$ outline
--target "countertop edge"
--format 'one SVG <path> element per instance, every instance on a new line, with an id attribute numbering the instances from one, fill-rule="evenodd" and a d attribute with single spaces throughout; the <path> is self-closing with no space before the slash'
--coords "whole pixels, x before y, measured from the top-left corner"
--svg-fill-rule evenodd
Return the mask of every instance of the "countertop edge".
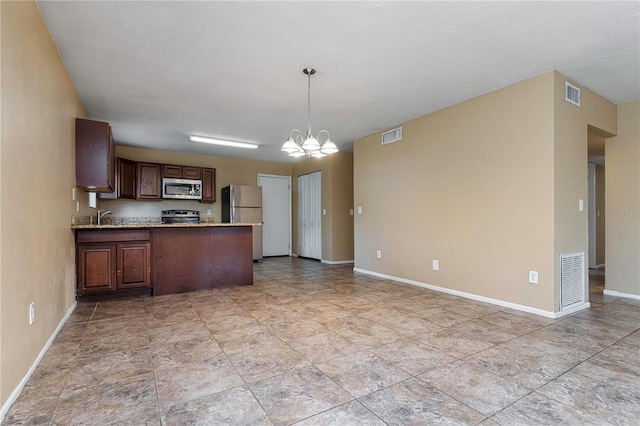
<path id="1" fill-rule="evenodd" d="M 124 229 L 138 229 L 161 228 L 195 228 L 218 227 L 232 227 L 255 226 L 262 226 L 262 223 L 196 223 L 198 224 L 190 223 L 178 223 L 174 224 L 152 223 L 144 223 L 142 224 L 135 224 L 99 225 L 71 225 L 71 230 L 101 230 Z"/>

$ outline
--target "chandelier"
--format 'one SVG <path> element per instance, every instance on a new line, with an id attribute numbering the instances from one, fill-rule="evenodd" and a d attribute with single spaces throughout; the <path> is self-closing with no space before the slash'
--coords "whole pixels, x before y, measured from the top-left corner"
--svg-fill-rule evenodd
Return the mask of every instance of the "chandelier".
<path id="1" fill-rule="evenodd" d="M 312 132 L 310 119 L 311 115 L 311 104 L 310 100 L 311 92 L 311 75 L 315 74 L 316 70 L 312 68 L 305 68 L 302 72 L 308 76 L 308 127 L 306 136 L 298 129 L 291 130 L 289 138 L 283 145 L 281 150 L 287 152 L 289 156 L 298 157 L 306 156 L 311 157 L 322 157 L 339 151 L 336 145 L 330 138 L 329 132 L 325 130 L 321 130 L 315 138 Z M 323 144 L 320 143 L 321 135 L 326 137 Z"/>

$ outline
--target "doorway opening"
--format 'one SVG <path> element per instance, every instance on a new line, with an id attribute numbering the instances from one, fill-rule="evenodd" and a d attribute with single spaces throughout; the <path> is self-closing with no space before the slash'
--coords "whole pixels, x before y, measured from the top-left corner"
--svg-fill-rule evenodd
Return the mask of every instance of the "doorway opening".
<path id="1" fill-rule="evenodd" d="M 588 266 L 589 270 L 588 285 L 589 301 L 593 304 L 604 303 L 605 299 L 603 292 L 605 287 L 606 271 L 606 264 L 605 241 L 606 237 L 605 220 L 606 213 L 605 198 L 605 136 L 596 128 L 588 126 L 588 201 L 587 205 L 588 221 Z"/>

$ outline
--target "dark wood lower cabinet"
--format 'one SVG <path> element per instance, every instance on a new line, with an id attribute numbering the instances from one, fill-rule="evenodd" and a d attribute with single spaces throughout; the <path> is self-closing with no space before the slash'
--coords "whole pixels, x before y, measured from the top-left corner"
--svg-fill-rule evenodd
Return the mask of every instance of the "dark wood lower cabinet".
<path id="1" fill-rule="evenodd" d="M 131 243 L 125 243 L 117 244 L 117 260 L 116 283 L 117 290 L 121 290 L 144 287 L 151 287 L 151 242 L 135 242 Z"/>
<path id="2" fill-rule="evenodd" d="M 89 244 L 87 245 L 78 245 L 77 255 L 78 255 L 77 263 L 78 267 L 77 273 L 78 291 L 79 294 L 90 294 L 97 293 L 112 292 L 116 290 L 116 244 Z"/>
<path id="3" fill-rule="evenodd" d="M 117 293 L 124 290 L 151 288 L 151 251 L 150 232 L 146 230 L 128 230 L 108 231 L 103 230 L 99 231 L 77 231 L 77 284 L 79 296 L 107 293 Z"/>
<path id="4" fill-rule="evenodd" d="M 162 295 L 193 291 L 253 284 L 252 229 L 249 225 L 236 227 L 165 228 L 153 228 L 153 269 L 154 295 Z"/>
<path id="5" fill-rule="evenodd" d="M 143 295 L 162 295 L 217 288 L 249 285 L 253 283 L 252 226 L 243 226 L 184 227 L 163 227 L 139 229 L 76 230 L 77 262 L 77 283 L 78 295 L 82 298 L 113 298 Z"/>

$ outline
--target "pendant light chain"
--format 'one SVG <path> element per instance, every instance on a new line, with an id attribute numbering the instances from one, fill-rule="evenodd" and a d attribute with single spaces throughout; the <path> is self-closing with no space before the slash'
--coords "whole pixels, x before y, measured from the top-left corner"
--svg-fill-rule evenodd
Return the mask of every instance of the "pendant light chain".
<path id="1" fill-rule="evenodd" d="M 310 100 L 311 92 L 311 82 L 310 84 L 311 76 L 312 72 L 309 72 L 308 75 L 308 130 L 310 134 L 311 132 L 311 124 L 310 120 L 311 114 L 311 104 Z"/>

